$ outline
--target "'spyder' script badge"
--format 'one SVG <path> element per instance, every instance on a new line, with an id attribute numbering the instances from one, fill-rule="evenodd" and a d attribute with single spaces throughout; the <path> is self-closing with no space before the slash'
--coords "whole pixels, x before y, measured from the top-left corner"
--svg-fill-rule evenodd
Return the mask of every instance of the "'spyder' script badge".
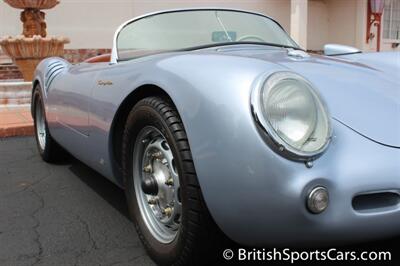
<path id="1" fill-rule="evenodd" d="M 102 80 L 100 80 L 97 82 L 99 86 L 103 86 L 112 85 L 113 84 L 112 81 Z"/>

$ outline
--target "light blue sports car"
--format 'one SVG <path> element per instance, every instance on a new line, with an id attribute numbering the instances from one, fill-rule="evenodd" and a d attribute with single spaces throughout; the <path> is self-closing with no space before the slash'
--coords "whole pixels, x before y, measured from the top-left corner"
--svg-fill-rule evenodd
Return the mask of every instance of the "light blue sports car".
<path id="1" fill-rule="evenodd" d="M 150 256 L 159 264 L 203 264 L 213 258 L 211 251 L 229 245 L 228 239 L 245 246 L 290 246 L 298 244 L 318 245 L 361 241 L 400 234 L 400 53 L 362 53 L 354 48 L 337 45 L 327 45 L 323 56 L 309 54 L 299 47 L 276 21 L 264 15 L 240 10 L 202 8 L 157 12 L 126 21 L 116 32 L 111 55 L 101 55 L 74 66 L 60 57 L 43 60 L 37 68 L 33 85 L 32 106 L 38 150 L 45 161 L 54 161 L 65 150 L 120 186 L 124 188 L 131 217 L 142 241 Z"/>

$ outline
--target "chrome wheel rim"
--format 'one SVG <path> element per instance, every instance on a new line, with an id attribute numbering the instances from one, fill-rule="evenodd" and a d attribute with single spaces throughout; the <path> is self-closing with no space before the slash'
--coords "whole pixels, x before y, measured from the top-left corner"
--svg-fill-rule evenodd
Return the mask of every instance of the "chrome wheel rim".
<path id="1" fill-rule="evenodd" d="M 42 150 L 46 149 L 45 148 L 46 142 L 46 133 L 45 118 L 44 113 L 40 100 L 37 100 L 36 105 L 35 111 L 36 129 L 37 136 L 39 145 Z"/>
<path id="2" fill-rule="evenodd" d="M 179 176 L 177 170 L 174 157 L 166 139 L 160 131 L 154 127 L 148 126 L 141 130 L 136 141 L 133 156 L 133 174 L 136 197 L 143 220 L 151 234 L 161 243 L 169 243 L 174 240 L 179 230 L 181 221 L 182 207 L 180 192 Z"/>

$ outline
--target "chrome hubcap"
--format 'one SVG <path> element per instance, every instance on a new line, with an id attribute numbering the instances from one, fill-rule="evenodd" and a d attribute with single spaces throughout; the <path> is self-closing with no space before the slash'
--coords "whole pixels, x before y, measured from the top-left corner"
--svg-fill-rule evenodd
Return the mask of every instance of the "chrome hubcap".
<path id="1" fill-rule="evenodd" d="M 180 190 L 179 179 L 173 155 L 169 145 L 165 138 L 159 130 L 153 127 L 145 127 L 139 134 L 135 146 L 133 160 L 134 185 L 141 214 L 148 229 L 157 240 L 163 243 L 169 243 L 173 241 L 177 234 L 181 221 L 182 206 L 180 196 Z"/>
<path id="2" fill-rule="evenodd" d="M 45 149 L 46 141 L 46 135 L 45 118 L 43 109 L 40 101 L 38 100 L 36 103 L 35 113 L 36 127 L 36 131 L 40 148 L 43 150 Z"/>

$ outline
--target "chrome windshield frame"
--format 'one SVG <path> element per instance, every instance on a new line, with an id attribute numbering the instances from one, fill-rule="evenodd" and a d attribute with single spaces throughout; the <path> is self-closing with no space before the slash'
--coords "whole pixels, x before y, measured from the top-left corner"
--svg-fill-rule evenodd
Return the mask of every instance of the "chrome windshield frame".
<path id="1" fill-rule="evenodd" d="M 201 8 L 190 8 L 172 9 L 153 12 L 148 13 L 131 19 L 126 21 L 120 25 L 114 33 L 112 50 L 111 53 L 111 58 L 110 63 L 115 64 L 119 62 L 117 47 L 117 41 L 119 34 L 124 28 L 132 23 L 141 19 L 161 14 L 170 13 L 180 12 L 193 11 L 230 11 L 251 14 L 263 17 L 269 19 L 277 24 L 287 35 L 290 40 L 301 48 L 290 36 L 284 29 L 281 24 L 274 19 L 264 14 L 251 11 L 230 8 L 212 7 L 203 7 Z"/>

